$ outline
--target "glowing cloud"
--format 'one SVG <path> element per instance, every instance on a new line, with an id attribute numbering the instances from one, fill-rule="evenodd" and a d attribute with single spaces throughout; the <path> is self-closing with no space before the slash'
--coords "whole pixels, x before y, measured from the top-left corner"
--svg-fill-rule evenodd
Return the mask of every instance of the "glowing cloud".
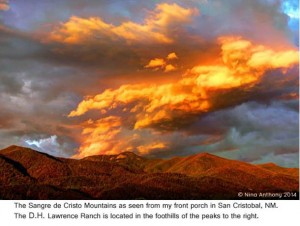
<path id="1" fill-rule="evenodd" d="M 154 58 L 156 59 L 150 60 L 150 62 L 144 67 L 147 68 L 155 68 L 159 67 L 163 68 L 164 67 L 166 63 L 164 59 L 158 58 Z"/>
<path id="2" fill-rule="evenodd" d="M 146 141 L 139 135 L 139 131 L 130 130 L 122 125 L 122 118 L 115 116 L 108 116 L 95 121 L 89 120 L 81 125 L 85 128 L 82 133 L 86 139 L 82 139 L 82 144 L 77 154 L 72 157 L 77 158 L 82 158 L 82 157 L 100 154 L 117 154 L 123 151 L 134 151 L 141 155 L 145 155 L 151 152 L 160 151 L 167 147 L 167 143 L 160 141 L 156 133 L 148 129 L 146 136 L 157 137 L 154 139 L 150 139 Z"/>
<path id="3" fill-rule="evenodd" d="M 169 72 L 177 70 L 177 69 L 174 65 L 170 64 L 166 65 L 164 72 Z"/>
<path id="4" fill-rule="evenodd" d="M 169 60 L 178 59 L 178 57 L 175 52 L 171 52 L 173 53 L 168 54 L 167 59 Z"/>
<path id="5" fill-rule="evenodd" d="M 229 99 L 225 99 L 229 94 L 236 91 L 248 93 L 250 89 L 259 83 L 267 70 L 280 69 L 284 70 L 298 64 L 298 50 L 275 50 L 265 46 L 255 44 L 239 37 L 223 37 L 219 39 L 222 57 L 217 64 L 207 65 L 198 65 L 187 71 L 179 81 L 160 85 L 151 84 L 124 85 L 114 90 L 109 89 L 93 97 L 89 97 L 81 102 L 76 109 L 70 113 L 69 117 L 80 116 L 91 110 L 98 110 L 100 119 L 95 122 L 85 123 L 83 132 L 84 138 L 78 156 L 82 157 L 93 154 L 116 153 L 129 150 L 145 154 L 166 148 L 168 144 L 163 141 L 154 141 L 150 138 L 160 131 L 171 131 L 186 123 L 190 123 L 194 116 L 198 116 L 207 112 L 237 104 L 242 96 Z M 148 136 L 138 136 L 144 131 L 148 131 Z M 268 60 L 263 59 L 268 56 Z M 160 68 L 162 64 L 157 64 Z"/>
<path id="6" fill-rule="evenodd" d="M 140 24 L 130 21 L 124 22 L 118 26 L 107 23 L 100 18 L 96 17 L 86 18 L 81 18 L 74 16 L 70 18 L 70 20 L 56 28 L 50 35 L 48 41 L 58 42 L 68 44 L 80 44 L 83 42 L 89 42 L 92 40 L 100 42 L 104 42 L 104 40 L 115 40 L 122 39 L 128 41 L 129 43 L 134 42 L 139 42 L 146 43 L 150 42 L 159 43 L 171 43 L 174 41 L 170 31 L 169 27 L 175 24 L 178 26 L 190 22 L 193 15 L 197 15 L 198 13 L 197 9 L 187 9 L 175 4 L 167 4 L 163 3 L 157 5 L 155 10 L 149 14 L 149 16 L 145 18 L 144 23 Z"/>
<path id="7" fill-rule="evenodd" d="M 88 137 L 83 142 L 86 146 L 79 149 L 79 153 L 85 153 L 84 155 L 80 154 L 74 157 L 82 157 L 86 156 L 95 155 L 99 153 L 114 154 L 115 150 L 118 146 L 118 142 L 114 142 L 117 136 L 121 130 L 121 118 L 113 116 L 109 116 L 101 119 L 94 122 L 94 121 L 90 120 L 83 124 L 85 128 L 82 134 Z"/>
<path id="8" fill-rule="evenodd" d="M 145 155 L 150 153 L 156 150 L 160 150 L 166 148 L 167 146 L 163 143 L 156 142 L 158 143 L 154 143 L 146 145 L 143 146 L 143 145 L 137 147 L 137 149 L 139 152 L 141 154 Z"/>
<path id="9" fill-rule="evenodd" d="M 165 72 L 169 72 L 177 70 L 177 67 L 172 64 L 169 63 L 169 61 L 178 59 L 177 54 L 173 52 L 167 55 L 166 59 L 158 58 L 153 59 L 144 67 L 146 68 L 150 68 L 154 70 L 155 71 L 161 69 Z"/>

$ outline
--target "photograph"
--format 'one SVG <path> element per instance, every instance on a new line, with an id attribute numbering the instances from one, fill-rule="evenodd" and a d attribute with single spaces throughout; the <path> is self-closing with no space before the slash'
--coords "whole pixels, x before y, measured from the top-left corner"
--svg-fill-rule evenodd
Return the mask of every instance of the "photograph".
<path id="1" fill-rule="evenodd" d="M 272 200 L 299 200 L 299 0 L 80 0 L 0 0 L 0 200 Z"/>

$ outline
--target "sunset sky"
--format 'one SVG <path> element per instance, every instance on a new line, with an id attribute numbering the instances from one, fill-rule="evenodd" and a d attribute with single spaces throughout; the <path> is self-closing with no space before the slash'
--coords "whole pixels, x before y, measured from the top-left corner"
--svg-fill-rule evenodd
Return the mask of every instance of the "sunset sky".
<path id="1" fill-rule="evenodd" d="M 298 93 L 299 55 L 298 49 L 299 29 L 299 6 L 297 0 L 176 0 L 168 1 L 102 0 L 0 0 L 0 149 L 15 144 L 25 146 L 56 156 L 80 158 L 91 155 L 104 154 L 115 154 L 126 151 L 132 151 L 142 156 L 166 158 L 207 152 L 224 157 L 254 163 L 273 162 L 283 166 L 297 167 L 299 159 L 299 97 Z"/>

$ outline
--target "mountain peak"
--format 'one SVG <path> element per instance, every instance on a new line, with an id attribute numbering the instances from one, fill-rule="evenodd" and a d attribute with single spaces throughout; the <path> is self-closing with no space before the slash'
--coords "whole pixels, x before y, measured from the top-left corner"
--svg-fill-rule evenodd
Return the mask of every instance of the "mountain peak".
<path id="1" fill-rule="evenodd" d="M 200 158 L 218 158 L 216 159 L 220 158 L 221 160 L 221 157 L 211 154 L 207 152 L 202 152 L 204 153 L 198 153 L 194 155 L 191 156 L 196 156 Z"/>
<path id="2" fill-rule="evenodd" d="M 20 150 L 25 149 L 29 149 L 27 148 L 15 145 L 11 145 L 1 150 L 1 152 L 6 152 Z"/>
<path id="3" fill-rule="evenodd" d="M 272 162 L 268 162 L 268 163 L 259 164 L 258 166 L 267 167 L 281 167 Z"/>
<path id="4" fill-rule="evenodd" d="M 0 149 L 0 154 L 7 154 L 5 155 L 12 154 L 16 154 L 21 153 L 25 154 L 25 153 L 34 155 L 40 152 L 37 151 L 26 147 L 23 147 L 15 145 L 12 145 L 8 147 L 1 150 Z"/>

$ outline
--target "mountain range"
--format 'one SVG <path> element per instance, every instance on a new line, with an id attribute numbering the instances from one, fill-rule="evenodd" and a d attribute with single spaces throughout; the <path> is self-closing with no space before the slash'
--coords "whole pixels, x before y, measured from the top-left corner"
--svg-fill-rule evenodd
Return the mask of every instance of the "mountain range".
<path id="1" fill-rule="evenodd" d="M 107 199 L 111 200 L 118 199 L 153 199 L 157 200 L 162 199 L 246 199 L 245 195 L 239 198 L 238 193 L 251 193 L 270 192 L 276 193 L 291 192 L 296 195 L 285 197 L 281 199 L 299 199 L 299 168 L 286 168 L 270 163 L 255 165 L 235 160 L 230 160 L 206 153 L 202 153 L 184 157 L 176 157 L 169 159 L 153 159 L 141 157 L 131 152 L 125 152 L 115 155 L 104 155 L 90 156 L 79 160 L 75 159 L 59 158 L 27 148 L 16 146 L 11 146 L 0 151 L 0 199 L 11 199 L 15 200 L 26 199 Z"/>

